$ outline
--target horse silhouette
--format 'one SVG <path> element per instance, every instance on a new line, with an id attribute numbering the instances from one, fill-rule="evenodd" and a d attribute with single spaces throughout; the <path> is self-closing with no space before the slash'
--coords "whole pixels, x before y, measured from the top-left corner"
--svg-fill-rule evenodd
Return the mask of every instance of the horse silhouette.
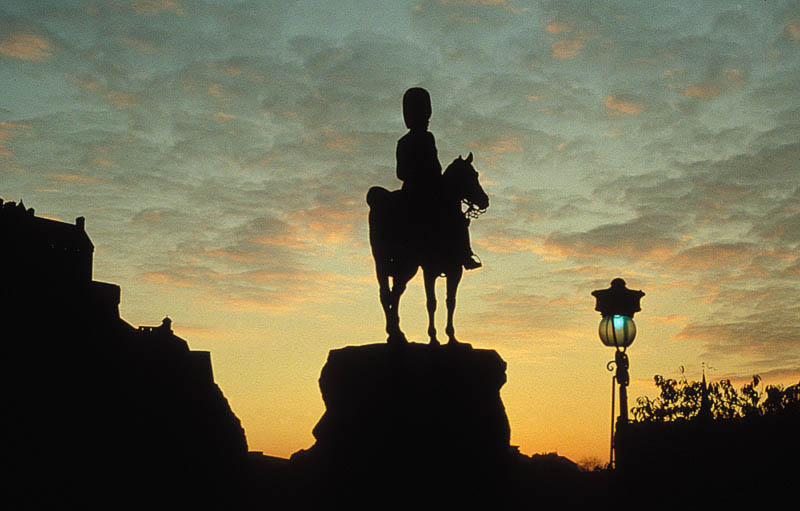
<path id="1" fill-rule="evenodd" d="M 413 217 L 408 200 L 400 190 L 391 192 L 381 187 L 371 187 L 367 194 L 367 202 L 370 206 L 369 221 L 370 240 L 379 286 L 380 301 L 385 313 L 387 340 L 390 344 L 403 344 L 408 342 L 400 327 L 398 307 L 399 301 L 409 282 L 422 266 L 428 315 L 428 333 L 431 344 L 438 345 L 434 317 L 437 304 L 435 290 L 436 279 L 443 274 L 446 278 L 447 333 L 450 343 L 457 343 L 453 323 L 457 289 L 463 273 L 463 241 L 458 229 L 466 229 L 466 215 L 474 217 L 488 207 L 489 200 L 478 180 L 478 173 L 472 166 L 473 157 L 471 152 L 466 159 L 458 157 L 447 167 L 442 176 L 441 197 L 432 215 L 423 222 L 411 222 L 408 217 Z M 462 202 L 468 206 L 467 212 L 462 211 Z"/>

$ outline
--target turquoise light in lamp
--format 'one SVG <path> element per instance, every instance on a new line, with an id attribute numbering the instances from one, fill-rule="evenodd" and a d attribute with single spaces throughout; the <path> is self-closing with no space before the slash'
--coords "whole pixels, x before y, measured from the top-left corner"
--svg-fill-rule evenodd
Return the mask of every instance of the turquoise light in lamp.
<path id="1" fill-rule="evenodd" d="M 631 345 L 636 335 L 636 327 L 632 318 L 627 316 L 619 315 L 611 315 L 603 318 L 600 323 L 599 328 L 599 335 L 603 344 L 610 347 L 621 348 L 626 348 Z"/>

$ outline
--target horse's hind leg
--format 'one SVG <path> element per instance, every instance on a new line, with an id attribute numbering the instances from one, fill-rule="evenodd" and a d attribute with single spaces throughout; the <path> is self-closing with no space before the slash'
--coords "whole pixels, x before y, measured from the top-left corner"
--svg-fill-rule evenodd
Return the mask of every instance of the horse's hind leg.
<path id="1" fill-rule="evenodd" d="M 429 319 L 428 328 L 428 333 L 431 345 L 438 345 L 440 344 L 437 338 L 435 324 L 435 312 L 437 307 L 435 291 L 435 285 L 438 274 L 428 269 L 424 268 L 423 269 L 424 286 L 426 295 L 426 305 Z"/>
<path id="2" fill-rule="evenodd" d="M 413 278 L 417 271 L 417 267 L 409 267 L 403 270 L 396 270 L 397 274 L 392 277 L 392 281 L 390 307 L 394 329 L 393 333 L 390 334 L 390 342 L 396 341 L 402 343 L 408 342 L 403 332 L 401 331 L 399 323 L 399 302 L 402 295 L 407 287 L 407 283 Z M 395 335 L 395 339 L 391 338 Z"/>
<path id="3" fill-rule="evenodd" d="M 376 264 L 376 273 L 379 286 L 379 291 L 380 301 L 384 312 L 386 324 L 385 328 L 388 335 L 387 342 L 391 343 L 400 340 L 402 333 L 399 329 L 399 319 L 397 315 L 396 306 L 392 307 L 396 302 L 393 292 L 389 284 L 389 276 L 387 272 L 383 270 Z"/>
<path id="4" fill-rule="evenodd" d="M 457 289 L 463 273 L 463 268 L 459 265 L 458 267 L 447 273 L 446 284 L 447 289 L 446 294 L 447 318 L 446 332 L 449 338 L 448 343 L 453 344 L 458 342 L 455 336 L 454 331 L 453 317 L 456 305 L 456 299 Z"/>

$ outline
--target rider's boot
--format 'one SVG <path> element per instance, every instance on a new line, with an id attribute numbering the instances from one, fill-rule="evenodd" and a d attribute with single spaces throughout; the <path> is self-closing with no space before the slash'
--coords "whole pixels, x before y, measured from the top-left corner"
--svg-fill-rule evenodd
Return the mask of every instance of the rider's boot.
<path id="1" fill-rule="evenodd" d="M 467 255 L 462 264 L 465 269 L 468 270 L 476 269 L 482 267 L 482 264 L 478 257 L 473 253 L 469 253 L 471 254 Z"/>

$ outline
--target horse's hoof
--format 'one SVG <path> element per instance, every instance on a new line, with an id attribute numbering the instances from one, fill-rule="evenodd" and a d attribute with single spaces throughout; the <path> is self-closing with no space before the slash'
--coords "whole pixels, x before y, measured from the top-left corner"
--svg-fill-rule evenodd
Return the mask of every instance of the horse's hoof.
<path id="1" fill-rule="evenodd" d="M 447 342 L 447 347 L 460 350 L 469 350 L 473 349 L 471 344 L 464 342 L 458 341 L 454 338 L 452 338 Z"/>
<path id="2" fill-rule="evenodd" d="M 440 346 L 440 342 L 435 338 L 431 338 L 429 344 L 431 346 Z"/>
<path id="3" fill-rule="evenodd" d="M 387 339 L 387 343 L 391 345 L 403 345 L 408 344 L 407 339 L 403 333 L 397 333 L 389 335 Z"/>

